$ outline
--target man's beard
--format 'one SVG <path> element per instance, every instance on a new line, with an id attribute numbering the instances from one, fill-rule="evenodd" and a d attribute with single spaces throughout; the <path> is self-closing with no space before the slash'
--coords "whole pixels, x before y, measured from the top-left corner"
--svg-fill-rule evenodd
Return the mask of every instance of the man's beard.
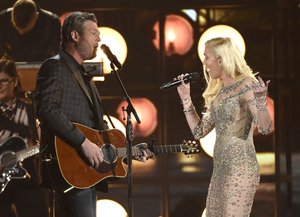
<path id="1" fill-rule="evenodd" d="M 93 49 L 93 53 L 91 59 L 95 58 L 97 55 L 97 49 L 98 51 L 97 47 Z"/>

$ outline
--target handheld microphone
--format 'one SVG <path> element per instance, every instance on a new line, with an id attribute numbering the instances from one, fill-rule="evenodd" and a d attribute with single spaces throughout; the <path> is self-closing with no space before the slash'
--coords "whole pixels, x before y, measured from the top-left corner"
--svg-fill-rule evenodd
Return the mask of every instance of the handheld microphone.
<path id="1" fill-rule="evenodd" d="M 122 67 L 121 63 L 118 61 L 117 57 L 113 54 L 108 46 L 104 44 L 103 45 L 102 43 L 101 48 L 103 52 L 111 62 L 112 63 L 119 69 L 123 68 Z"/>
<path id="2" fill-rule="evenodd" d="M 183 77 L 184 84 L 185 83 L 187 83 L 199 80 L 200 78 L 200 76 L 198 72 L 193 72 Z M 160 87 L 161 91 L 163 89 L 167 89 L 179 86 L 182 82 L 182 80 L 175 79 L 175 80 L 165 83 L 161 86 Z"/>

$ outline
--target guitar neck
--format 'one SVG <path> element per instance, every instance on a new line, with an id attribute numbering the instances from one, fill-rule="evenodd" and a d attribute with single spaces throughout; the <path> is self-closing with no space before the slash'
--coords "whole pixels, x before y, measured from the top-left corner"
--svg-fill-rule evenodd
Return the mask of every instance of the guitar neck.
<path id="1" fill-rule="evenodd" d="M 36 154 L 39 153 L 39 145 L 35 145 L 35 146 L 30 147 L 26 149 L 22 150 L 17 153 L 16 153 L 18 161 L 23 161 L 23 160 Z"/>
<path id="2" fill-rule="evenodd" d="M 168 145 L 158 146 L 153 146 L 153 150 L 154 154 L 172 153 L 177 153 L 182 152 L 183 148 L 182 150 L 182 144 L 176 144 L 172 145 Z"/>
<path id="3" fill-rule="evenodd" d="M 154 154 L 171 153 L 175 153 L 182 152 L 182 144 L 177 144 L 175 145 L 170 145 L 156 146 L 156 145 L 152 147 L 153 149 Z M 121 147 L 123 148 L 117 148 L 117 152 L 119 157 L 126 157 L 127 155 L 126 147 Z M 132 150 L 132 156 L 143 156 L 143 152 L 137 147 L 133 147 Z"/>

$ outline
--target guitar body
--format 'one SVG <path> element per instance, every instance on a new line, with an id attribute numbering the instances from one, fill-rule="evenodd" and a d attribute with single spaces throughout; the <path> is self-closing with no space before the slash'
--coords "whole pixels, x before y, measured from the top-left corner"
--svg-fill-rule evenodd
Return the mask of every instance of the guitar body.
<path id="1" fill-rule="evenodd" d="M 101 172 L 90 166 L 88 162 L 82 154 L 58 137 L 55 137 L 55 145 L 56 159 L 52 157 L 52 160 L 45 160 L 48 171 L 52 171 L 48 177 L 54 185 L 56 190 L 64 191 L 65 192 L 74 188 L 83 189 L 88 188 L 106 179 L 117 178 L 122 178 L 126 176 L 127 172 L 123 164 L 123 160 L 127 153 L 126 144 L 126 139 L 122 132 L 116 129 L 112 129 L 105 131 L 98 131 L 80 124 L 73 123 L 75 126 L 80 129 L 87 138 L 98 146 L 102 150 L 104 157 L 104 162 L 101 166 Z M 183 152 L 186 154 L 194 154 L 199 153 L 199 146 L 195 142 L 189 141 L 178 145 L 148 147 L 156 154 L 163 153 L 174 153 Z M 148 144 L 142 143 L 139 145 L 146 144 L 142 146 L 138 145 L 132 148 L 132 156 L 142 156 L 143 154 L 139 147 L 147 148 Z"/>
<path id="2" fill-rule="evenodd" d="M 15 179 L 21 179 L 26 178 L 27 174 L 28 174 L 25 168 L 23 168 L 17 158 L 16 153 L 25 149 L 26 149 L 26 144 L 24 140 L 20 137 L 11 137 L 6 140 L 1 144 L 0 149 L 0 193 L 3 192 L 6 186 L 10 180 Z"/>
<path id="3" fill-rule="evenodd" d="M 88 139 L 102 149 L 104 156 L 106 167 L 106 169 L 102 171 L 97 171 L 95 168 L 91 167 L 81 154 L 72 147 L 66 143 L 61 139 L 59 137 L 55 137 L 55 147 L 58 164 L 60 172 L 63 178 L 71 188 L 73 187 L 77 188 L 82 189 L 88 188 L 98 183 L 107 178 L 113 177 L 117 177 L 121 178 L 126 176 L 127 172 L 123 164 L 123 158 L 118 158 L 116 151 L 117 148 L 126 146 L 126 141 L 125 137 L 122 132 L 116 129 L 112 129 L 105 131 L 100 131 L 78 124 L 73 124 L 81 130 Z"/>

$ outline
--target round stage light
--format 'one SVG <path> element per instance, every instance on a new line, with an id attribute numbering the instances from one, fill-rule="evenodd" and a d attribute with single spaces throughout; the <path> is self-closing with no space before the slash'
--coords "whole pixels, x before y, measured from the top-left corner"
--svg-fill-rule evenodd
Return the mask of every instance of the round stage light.
<path id="1" fill-rule="evenodd" d="M 110 65 L 110 61 L 101 49 L 101 45 L 104 44 L 108 46 L 113 54 L 114 54 L 122 65 L 125 61 L 127 56 L 127 45 L 125 40 L 121 34 L 117 31 L 109 27 L 99 27 L 101 41 L 98 47 L 97 54 L 95 58 L 84 62 L 102 62 L 103 64 L 103 70 L 104 74 L 108 74 L 112 71 Z"/>
<path id="2" fill-rule="evenodd" d="M 193 34 L 193 28 L 189 21 L 182 17 L 183 16 L 175 15 L 167 15 L 165 21 L 165 50 L 167 55 L 169 56 L 175 54 L 183 55 L 187 53 L 191 48 L 194 42 Z M 153 41 L 154 45 L 158 51 L 159 49 L 160 38 L 159 35 L 159 22 L 155 22 L 153 29 L 155 33 L 155 37 Z"/>
<path id="3" fill-rule="evenodd" d="M 274 109 L 275 111 L 274 105 L 274 101 L 271 97 L 267 96 L 267 108 L 272 120 L 273 128 L 272 133 L 275 129 L 275 113 Z"/>
<path id="4" fill-rule="evenodd" d="M 132 98 L 131 101 L 141 121 L 139 125 L 136 121 L 134 116 L 131 117 L 135 136 L 146 137 L 152 134 L 156 128 L 157 126 L 157 110 L 155 106 L 149 99 L 145 98 Z M 123 114 L 122 107 L 126 107 L 128 103 L 124 101 L 124 102 L 119 103 L 121 104 L 117 107 L 117 112 L 119 116 L 122 121 Z"/>
<path id="5" fill-rule="evenodd" d="M 64 20 L 70 15 L 73 13 L 69 11 L 70 12 L 66 12 L 61 15 L 60 14 L 59 20 L 60 18 L 61 25 L 63 25 Z"/>
<path id="6" fill-rule="evenodd" d="M 117 117 L 109 116 L 116 129 L 120 130 L 125 136 L 126 134 L 126 130 L 124 125 L 123 122 L 122 123 L 119 119 L 115 118 Z M 105 114 L 103 118 L 108 124 L 109 129 L 113 129 L 113 127 L 108 118 Z"/>
<path id="7" fill-rule="evenodd" d="M 200 139 L 200 143 L 202 148 L 207 155 L 211 157 L 213 157 L 213 153 L 214 147 L 216 140 L 216 132 L 215 127 L 213 130 L 204 137 Z"/>
<path id="8" fill-rule="evenodd" d="M 123 207 L 123 206 L 116 202 L 112 200 L 106 199 L 102 199 L 97 201 L 97 217 L 126 217 L 128 216 L 126 211 Z"/>
<path id="9" fill-rule="evenodd" d="M 213 38 L 220 37 L 228 37 L 232 39 L 232 42 L 234 42 L 238 48 L 239 48 L 243 55 L 245 55 L 245 53 L 246 49 L 244 40 L 240 33 L 237 30 L 230 26 L 226 25 L 215 25 L 217 26 L 213 26 L 207 29 L 201 36 L 198 43 L 198 54 L 202 62 L 204 58 L 204 53 L 205 45 L 206 41 L 207 41 Z"/>

